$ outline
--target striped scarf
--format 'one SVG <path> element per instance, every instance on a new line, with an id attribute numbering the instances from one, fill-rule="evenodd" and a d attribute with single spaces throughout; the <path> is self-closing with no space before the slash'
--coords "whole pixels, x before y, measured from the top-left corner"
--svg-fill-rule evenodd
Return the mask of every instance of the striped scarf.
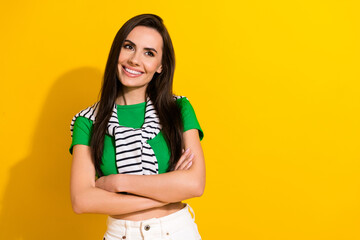
<path id="1" fill-rule="evenodd" d="M 158 134 L 162 128 L 157 114 L 153 104 L 149 97 L 147 97 L 145 111 L 145 116 L 144 123 L 141 128 L 134 128 L 122 126 L 119 123 L 116 102 L 114 105 L 111 116 L 109 120 L 106 132 L 109 135 L 115 137 L 115 142 L 116 164 L 118 173 L 125 174 L 147 175 L 158 174 L 158 163 L 153 150 L 147 141 L 154 138 Z M 75 120 L 80 116 L 90 119 L 95 123 L 96 115 L 98 111 L 99 102 L 96 102 L 95 104 L 81 111 L 74 116 L 71 122 L 70 129 L 72 138 Z M 174 101 L 185 96 L 174 96 Z"/>

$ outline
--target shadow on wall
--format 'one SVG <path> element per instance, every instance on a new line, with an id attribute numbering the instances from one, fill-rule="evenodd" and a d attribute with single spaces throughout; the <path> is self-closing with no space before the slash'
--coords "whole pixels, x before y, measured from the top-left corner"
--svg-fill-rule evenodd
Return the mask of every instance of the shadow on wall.
<path id="1" fill-rule="evenodd" d="M 57 80 L 49 93 L 42 110 L 37 127 L 34 132 L 30 156 L 22 160 L 11 169 L 9 181 L 5 191 L 0 218 L 0 239 L 14 240 L 18 239 L 31 240 L 48 239 L 55 240 L 88 239 L 101 239 L 106 229 L 106 216 L 91 214 L 78 215 L 72 212 L 70 197 L 70 171 L 72 157 L 68 150 L 71 142 L 70 127 L 71 119 L 76 113 L 96 102 L 102 79 L 102 74 L 98 69 L 84 67 L 67 72 Z M 18 126 L 19 131 L 26 126 L 26 118 L 23 126 Z M 21 134 L 17 145 L 21 148 Z"/>

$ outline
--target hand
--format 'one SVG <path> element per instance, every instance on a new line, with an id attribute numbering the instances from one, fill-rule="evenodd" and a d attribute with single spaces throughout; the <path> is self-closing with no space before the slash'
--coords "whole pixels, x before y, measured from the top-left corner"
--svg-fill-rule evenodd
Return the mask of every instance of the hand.
<path id="1" fill-rule="evenodd" d="M 174 170 L 189 170 L 192 165 L 192 160 L 194 156 L 193 152 L 192 154 L 190 148 L 188 148 L 185 152 L 183 149 L 182 153 L 183 152 L 179 160 L 176 165 Z"/>
<path id="2" fill-rule="evenodd" d="M 112 175 L 104 176 L 103 176 L 99 178 L 95 181 L 95 186 L 99 188 L 103 189 L 110 192 L 118 192 L 118 188 L 117 183 L 119 182 L 118 179 L 120 177 L 119 174 L 110 174 Z"/>

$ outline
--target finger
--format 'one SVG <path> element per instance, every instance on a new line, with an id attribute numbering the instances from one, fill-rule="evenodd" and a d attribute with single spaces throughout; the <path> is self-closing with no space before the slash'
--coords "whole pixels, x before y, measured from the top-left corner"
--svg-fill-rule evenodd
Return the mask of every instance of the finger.
<path id="1" fill-rule="evenodd" d="M 177 163 L 175 169 L 176 170 L 177 170 L 179 166 L 184 162 L 182 161 L 185 161 L 190 152 L 190 148 L 189 148 L 185 151 L 184 151 Z"/>
<path id="2" fill-rule="evenodd" d="M 182 155 L 179 160 L 177 164 L 177 169 L 179 169 L 184 163 L 190 155 L 191 153 L 190 149 L 187 149 Z"/>
<path id="3" fill-rule="evenodd" d="M 186 165 L 185 170 L 191 169 L 189 168 L 191 167 L 193 162 L 191 161 Z"/>
<path id="4" fill-rule="evenodd" d="M 183 169 L 186 170 L 187 170 L 192 166 L 193 162 L 194 154 L 192 153 L 189 157 L 187 161 L 187 163 L 188 164 L 184 165 Z"/>
<path id="5" fill-rule="evenodd" d="M 178 166 L 186 159 L 190 152 L 190 151 L 189 147 L 186 151 L 184 151 L 180 157 L 180 158 L 177 163 L 176 166 L 176 167 L 180 167 Z"/>
<path id="6" fill-rule="evenodd" d="M 190 164 L 188 163 L 192 161 L 194 155 L 192 152 L 181 164 L 178 169 L 179 170 L 183 170 L 187 168 L 187 165 Z"/>

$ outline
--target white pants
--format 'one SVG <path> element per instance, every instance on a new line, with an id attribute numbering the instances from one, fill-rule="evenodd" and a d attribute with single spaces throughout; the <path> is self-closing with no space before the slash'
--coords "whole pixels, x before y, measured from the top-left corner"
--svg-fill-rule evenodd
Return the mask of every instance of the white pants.
<path id="1" fill-rule="evenodd" d="M 107 230 L 104 236 L 103 240 L 117 240 L 121 239 L 134 240 L 201 240 L 195 221 L 195 215 L 191 207 L 187 203 L 184 208 L 176 212 L 163 217 L 150 219 L 141 221 L 133 221 L 117 219 L 108 216 L 107 223 Z"/>

